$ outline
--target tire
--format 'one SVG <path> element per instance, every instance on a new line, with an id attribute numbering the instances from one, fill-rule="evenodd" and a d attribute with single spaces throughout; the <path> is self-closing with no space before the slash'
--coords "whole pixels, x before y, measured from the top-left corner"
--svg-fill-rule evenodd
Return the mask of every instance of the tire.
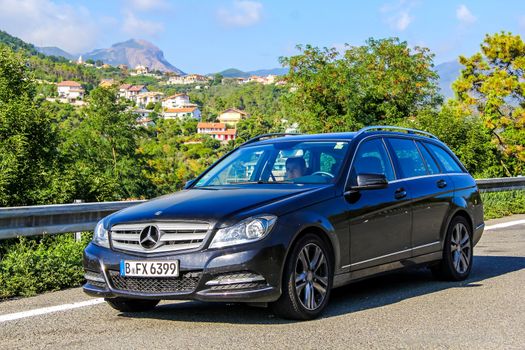
<path id="1" fill-rule="evenodd" d="M 466 279 L 469 275 L 472 268 L 473 258 L 473 254 L 472 231 L 468 222 L 464 217 L 458 216 L 453 219 L 449 225 L 444 243 L 443 257 L 439 264 L 430 268 L 437 279 L 452 281 L 461 281 Z M 460 244 L 458 245 L 458 240 Z"/>
<path id="2" fill-rule="evenodd" d="M 282 294 L 278 300 L 270 305 L 273 313 L 282 318 L 297 320 L 308 320 L 313 319 L 319 316 L 325 308 L 329 299 L 333 281 L 333 259 L 327 245 L 321 238 L 314 234 L 307 234 L 298 240 L 292 249 L 284 268 L 283 279 Z"/>
<path id="3" fill-rule="evenodd" d="M 122 298 L 106 298 L 105 301 L 113 308 L 119 311 L 124 312 L 142 312 L 151 310 L 161 301 L 159 300 L 133 299 L 127 298 Z"/>

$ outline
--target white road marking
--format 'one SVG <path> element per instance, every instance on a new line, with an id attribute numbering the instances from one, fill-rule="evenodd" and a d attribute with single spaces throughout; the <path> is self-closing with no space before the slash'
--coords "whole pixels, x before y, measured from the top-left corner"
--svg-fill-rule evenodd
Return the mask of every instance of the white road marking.
<path id="1" fill-rule="evenodd" d="M 94 305 L 99 304 L 104 302 L 104 298 L 98 298 L 96 299 L 88 300 L 86 301 L 67 304 L 60 305 L 49 307 L 42 308 L 26 311 L 8 314 L 0 315 L 0 323 L 29 317 L 62 311 Z"/>
<path id="2" fill-rule="evenodd" d="M 507 222 L 491 225 L 485 227 L 485 230 L 491 230 L 496 229 L 509 227 L 522 224 L 525 224 L 525 219 L 521 220 L 518 220 Z"/>

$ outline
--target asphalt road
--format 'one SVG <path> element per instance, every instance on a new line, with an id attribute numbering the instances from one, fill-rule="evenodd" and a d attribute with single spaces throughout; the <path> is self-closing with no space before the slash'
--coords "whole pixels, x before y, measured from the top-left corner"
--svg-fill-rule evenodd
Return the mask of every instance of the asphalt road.
<path id="1" fill-rule="evenodd" d="M 401 272 L 357 283 L 334 291 L 329 307 L 322 318 L 307 322 L 291 322 L 276 318 L 265 309 L 236 305 L 193 302 L 164 302 L 152 312 L 140 314 L 119 313 L 103 303 L 74 309 L 0 322 L 0 349 L 78 348 L 119 349 L 173 349 L 200 348 L 241 349 L 262 348 L 271 349 L 290 348 L 313 349 L 336 348 L 389 348 L 525 349 L 525 222 L 519 225 L 486 231 L 475 250 L 474 266 L 470 279 L 461 283 L 437 282 L 426 269 Z M 0 302 L 0 316 L 52 306 L 90 300 L 77 288 L 30 298 Z M 524 215 L 487 222 L 491 225 L 512 220 L 525 219 Z"/>

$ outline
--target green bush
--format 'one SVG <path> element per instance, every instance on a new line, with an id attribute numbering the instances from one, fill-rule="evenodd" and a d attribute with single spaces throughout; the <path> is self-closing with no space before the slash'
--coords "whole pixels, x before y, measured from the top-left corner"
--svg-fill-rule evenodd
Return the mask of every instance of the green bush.
<path id="1" fill-rule="evenodd" d="M 517 190 L 515 191 L 489 192 L 482 193 L 481 195 L 484 208 L 485 220 L 516 214 L 525 213 L 525 191 L 521 190 Z"/>
<path id="2" fill-rule="evenodd" d="M 22 237 L 9 242 L 3 241 L 0 259 L 0 298 L 19 296 L 29 296 L 44 292 L 78 286 L 83 282 L 82 252 L 90 239 L 92 234 L 83 234 L 81 242 L 76 242 L 72 234 L 55 235 L 36 238 L 28 238 Z"/>

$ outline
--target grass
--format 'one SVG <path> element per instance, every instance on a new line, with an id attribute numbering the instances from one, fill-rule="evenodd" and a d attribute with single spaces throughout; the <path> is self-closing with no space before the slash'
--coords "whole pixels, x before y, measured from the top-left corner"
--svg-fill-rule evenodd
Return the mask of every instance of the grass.
<path id="1" fill-rule="evenodd" d="M 482 193 L 481 196 L 484 207 L 485 220 L 503 217 L 508 215 L 525 213 L 525 190 L 512 190 L 514 191 L 488 192 Z"/>

